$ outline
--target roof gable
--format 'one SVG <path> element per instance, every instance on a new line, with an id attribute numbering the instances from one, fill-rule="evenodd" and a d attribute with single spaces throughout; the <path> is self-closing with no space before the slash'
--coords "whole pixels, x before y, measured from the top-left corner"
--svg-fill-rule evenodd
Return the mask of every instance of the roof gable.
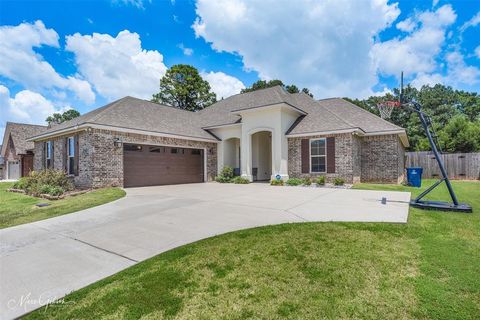
<path id="1" fill-rule="evenodd" d="M 16 154 L 26 154 L 28 150 L 32 150 L 34 146 L 33 142 L 27 141 L 28 138 L 32 136 L 37 135 L 47 130 L 47 126 L 36 125 L 17 123 L 7 122 L 4 135 L 1 152 L 1 155 L 4 156 L 9 146 L 9 141 L 10 137 L 13 144 L 13 147 Z"/>

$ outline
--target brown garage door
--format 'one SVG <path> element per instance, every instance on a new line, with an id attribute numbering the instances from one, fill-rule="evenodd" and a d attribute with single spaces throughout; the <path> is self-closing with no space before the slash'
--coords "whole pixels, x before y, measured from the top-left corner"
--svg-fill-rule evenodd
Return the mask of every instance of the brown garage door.
<path id="1" fill-rule="evenodd" d="M 124 144 L 124 187 L 131 187 L 175 184 L 204 182 L 203 159 L 203 149 L 178 148 L 172 147 L 154 146 L 131 144 Z"/>

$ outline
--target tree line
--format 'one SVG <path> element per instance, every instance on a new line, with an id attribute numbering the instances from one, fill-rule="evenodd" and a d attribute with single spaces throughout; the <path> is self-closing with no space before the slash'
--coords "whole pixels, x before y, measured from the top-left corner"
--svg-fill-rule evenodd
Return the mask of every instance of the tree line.
<path id="1" fill-rule="evenodd" d="M 431 117 L 434 132 L 442 152 L 480 152 L 480 97 L 477 93 L 456 90 L 448 86 L 438 84 L 434 86 L 423 86 L 420 90 L 410 86 L 405 87 L 404 94 L 407 99 L 415 98 L 423 107 L 424 112 Z M 160 79 L 159 92 L 152 95 L 152 102 L 168 105 L 190 111 L 196 111 L 206 108 L 217 101 L 216 94 L 212 91 L 209 82 L 203 79 L 197 69 L 190 65 L 178 64 L 169 68 L 164 76 Z M 406 129 L 410 144 L 410 150 L 419 151 L 431 150 L 429 144 L 416 113 L 406 109 L 394 108 L 390 121 L 395 124 Z M 255 81 L 249 88 L 242 89 L 240 93 L 245 93 L 280 85 L 289 93 L 298 93 L 302 92 L 313 97 L 308 88 L 299 89 L 295 84 L 285 85 L 280 79 Z M 377 104 L 382 101 L 398 99 L 399 90 L 395 89 L 392 93 L 387 93 L 381 96 L 372 96 L 366 99 L 345 99 L 370 112 L 379 115 Z M 62 114 L 55 114 L 47 118 L 48 123 L 61 123 L 80 115 L 76 110 L 70 110 Z"/>

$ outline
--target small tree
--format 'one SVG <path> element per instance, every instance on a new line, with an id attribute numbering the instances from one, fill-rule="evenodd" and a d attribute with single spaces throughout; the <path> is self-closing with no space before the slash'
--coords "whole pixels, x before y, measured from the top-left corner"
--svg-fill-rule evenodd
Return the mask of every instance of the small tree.
<path id="1" fill-rule="evenodd" d="M 304 88 L 300 91 L 298 87 L 295 85 L 284 85 L 284 84 L 281 80 L 275 79 L 273 80 L 268 80 L 270 81 L 263 80 L 259 80 L 253 83 L 252 86 L 241 90 L 241 93 L 245 93 L 255 91 L 257 90 L 269 88 L 280 85 L 281 86 L 288 92 L 291 93 L 298 93 L 302 92 L 309 95 L 309 96 L 313 97 L 313 94 L 311 94 L 308 88 Z"/>
<path id="2" fill-rule="evenodd" d="M 57 124 L 63 123 L 63 122 L 71 120 L 81 115 L 80 114 L 79 112 L 73 109 L 69 109 L 61 114 L 60 113 L 56 113 L 52 114 L 52 116 L 47 117 L 46 122 L 50 124 L 54 123 Z"/>
<path id="3" fill-rule="evenodd" d="M 171 67 L 162 78 L 160 81 L 160 91 L 156 94 L 153 95 L 152 101 L 158 103 L 169 105 L 178 108 L 190 111 L 195 111 L 203 109 L 216 102 L 216 94 L 210 91 L 211 89 L 209 83 L 201 77 L 197 69 L 189 65 L 179 64 Z"/>

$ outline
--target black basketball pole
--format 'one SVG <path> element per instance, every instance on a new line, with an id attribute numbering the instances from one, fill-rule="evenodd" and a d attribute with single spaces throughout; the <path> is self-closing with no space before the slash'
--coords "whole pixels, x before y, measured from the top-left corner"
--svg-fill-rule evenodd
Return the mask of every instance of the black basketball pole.
<path id="1" fill-rule="evenodd" d="M 424 191 L 415 199 L 410 202 L 411 206 L 424 209 L 465 212 L 473 212 L 472 207 L 467 204 L 459 203 L 454 191 L 452 187 L 442 160 L 439 153 L 435 142 L 430 131 L 429 124 L 422 110 L 422 106 L 413 99 L 409 104 L 414 106 L 412 107 L 406 107 L 418 114 L 428 140 L 442 175 L 442 178 Z M 444 180 L 453 203 L 423 200 L 421 199 L 443 182 Z M 401 77 L 400 102 L 403 106 L 403 71 Z"/>

